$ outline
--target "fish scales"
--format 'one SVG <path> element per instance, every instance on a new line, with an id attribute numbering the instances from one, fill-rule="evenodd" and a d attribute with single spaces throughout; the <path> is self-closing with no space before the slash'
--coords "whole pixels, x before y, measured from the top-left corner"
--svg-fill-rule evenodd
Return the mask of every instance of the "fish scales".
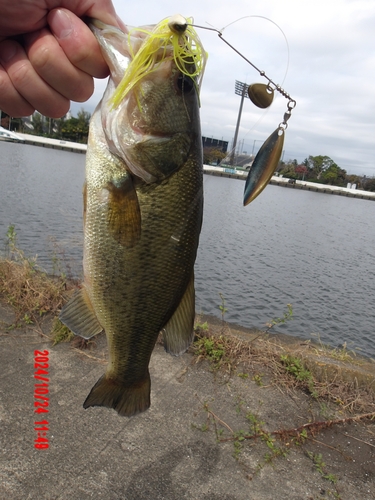
<path id="1" fill-rule="evenodd" d="M 172 57 L 159 58 L 153 72 L 142 76 L 132 91 L 114 99 L 135 59 L 135 46 L 140 52 L 154 34 L 137 32 L 130 51 L 131 32 L 125 34 L 114 28 L 94 20 L 93 28 L 111 71 L 111 78 L 102 100 L 91 119 L 86 164 L 86 180 L 84 190 L 84 279 L 81 289 L 62 310 L 60 319 L 77 334 L 88 338 L 105 329 L 109 351 L 109 359 L 106 372 L 92 389 L 83 406 L 105 406 L 115 409 L 121 415 L 130 416 L 147 409 L 150 404 L 150 379 L 148 364 L 159 333 L 163 329 L 166 350 L 175 355 L 183 353 L 192 341 L 195 299 L 194 290 L 194 267 L 202 221 L 203 197 L 202 149 L 197 86 L 189 75 L 194 71 L 196 58 L 185 59 L 181 69 Z M 186 20 L 182 19 L 183 28 L 171 36 L 180 36 L 187 27 Z M 160 24 L 153 33 L 163 32 L 165 24 Z M 167 44 L 163 54 L 170 55 L 171 47 Z M 179 46 L 185 47 L 185 43 L 179 38 Z"/>
<path id="2" fill-rule="evenodd" d="M 85 274 L 89 275 L 96 285 L 92 292 L 92 301 L 96 307 L 99 323 L 105 324 L 111 355 L 112 370 L 126 369 L 123 376 L 127 378 L 130 370 L 138 370 L 135 361 L 146 352 L 148 361 L 159 333 L 180 301 L 190 279 L 195 260 L 202 215 L 202 177 L 200 156 L 192 154 L 182 169 L 160 184 L 142 185 L 136 190 L 141 210 L 142 230 L 140 241 L 132 248 L 124 252 L 124 247 L 113 238 L 107 222 L 107 206 L 98 201 L 102 187 L 91 187 L 88 177 L 87 203 L 91 208 L 86 217 L 85 236 Z M 123 331 L 133 332 L 131 336 L 123 336 Z M 188 215 L 186 219 L 182 218 L 184 213 Z M 127 345 L 132 346 L 130 352 Z M 118 168 L 121 173 L 121 163 Z"/>

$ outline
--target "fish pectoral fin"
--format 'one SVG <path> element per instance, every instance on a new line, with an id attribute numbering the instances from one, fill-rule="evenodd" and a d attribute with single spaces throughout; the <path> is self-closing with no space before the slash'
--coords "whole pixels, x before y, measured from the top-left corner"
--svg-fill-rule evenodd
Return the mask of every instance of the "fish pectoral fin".
<path id="1" fill-rule="evenodd" d="M 60 321 L 68 327 L 73 333 L 86 339 L 88 339 L 104 331 L 97 318 L 89 297 L 84 287 L 76 292 L 62 309 L 59 316 Z"/>
<path id="2" fill-rule="evenodd" d="M 183 297 L 178 307 L 162 331 L 163 335 L 164 347 L 167 352 L 174 355 L 180 355 L 186 351 L 193 340 L 194 336 L 195 301 L 194 274 L 193 274 Z"/>
<path id="3" fill-rule="evenodd" d="M 113 183 L 107 184 L 107 189 L 109 193 L 108 204 L 108 222 L 111 233 L 115 240 L 126 248 L 130 248 L 134 246 L 140 238 L 141 232 L 141 214 L 137 194 L 131 177 L 127 176 L 125 180 L 118 187 Z"/>
<path id="4" fill-rule="evenodd" d="M 102 406 L 115 409 L 120 415 L 129 417 L 142 412 L 148 409 L 150 405 L 150 394 L 151 382 L 148 369 L 144 378 L 134 383 L 127 385 L 116 379 L 111 379 L 103 375 L 97 382 L 86 399 L 83 405 L 85 409 L 92 406 Z"/>

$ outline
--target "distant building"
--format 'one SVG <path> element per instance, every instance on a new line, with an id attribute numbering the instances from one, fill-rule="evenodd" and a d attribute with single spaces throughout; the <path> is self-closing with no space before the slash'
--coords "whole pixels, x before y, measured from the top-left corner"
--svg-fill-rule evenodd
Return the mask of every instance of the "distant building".
<path id="1" fill-rule="evenodd" d="M 235 154 L 233 160 L 233 166 L 241 167 L 246 169 L 250 169 L 252 165 L 254 160 L 254 156 L 253 155 L 241 154 Z M 227 163 L 229 164 L 231 160 L 230 155 L 229 153 L 225 158 L 224 157 L 223 163 Z"/>
<path id="2" fill-rule="evenodd" d="M 202 140 L 203 148 L 215 148 L 220 150 L 224 153 L 228 152 L 227 151 L 228 145 L 228 141 L 219 140 L 219 139 L 210 138 L 202 136 Z"/>

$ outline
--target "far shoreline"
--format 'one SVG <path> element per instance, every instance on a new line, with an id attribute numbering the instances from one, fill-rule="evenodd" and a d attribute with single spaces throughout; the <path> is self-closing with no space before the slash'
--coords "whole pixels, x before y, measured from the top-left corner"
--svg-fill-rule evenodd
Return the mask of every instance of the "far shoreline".
<path id="1" fill-rule="evenodd" d="M 294 182 L 289 182 L 291 179 L 284 177 L 273 175 L 269 184 L 278 186 L 327 194 L 333 194 L 350 198 L 356 198 L 375 201 L 375 192 L 361 190 L 311 182 L 298 180 Z M 42 136 L 36 136 L 29 134 L 17 133 L 20 139 L 16 144 L 24 144 L 55 149 L 65 151 L 85 154 L 87 150 L 87 144 L 77 143 L 63 140 L 47 138 Z M 213 166 L 204 164 L 203 167 L 204 174 L 242 180 L 246 180 L 249 171 L 226 166 Z"/>

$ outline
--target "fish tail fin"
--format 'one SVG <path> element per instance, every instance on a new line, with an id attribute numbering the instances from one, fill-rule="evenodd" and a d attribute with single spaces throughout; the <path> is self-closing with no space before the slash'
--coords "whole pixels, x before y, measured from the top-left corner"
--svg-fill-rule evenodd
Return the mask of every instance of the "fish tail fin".
<path id="1" fill-rule="evenodd" d="M 91 390 L 83 405 L 85 409 L 92 406 L 102 406 L 115 409 L 120 415 L 129 417 L 145 411 L 150 407 L 150 396 L 151 382 L 148 370 L 145 378 L 131 385 L 126 385 L 119 380 L 107 378 L 104 374 Z"/>

